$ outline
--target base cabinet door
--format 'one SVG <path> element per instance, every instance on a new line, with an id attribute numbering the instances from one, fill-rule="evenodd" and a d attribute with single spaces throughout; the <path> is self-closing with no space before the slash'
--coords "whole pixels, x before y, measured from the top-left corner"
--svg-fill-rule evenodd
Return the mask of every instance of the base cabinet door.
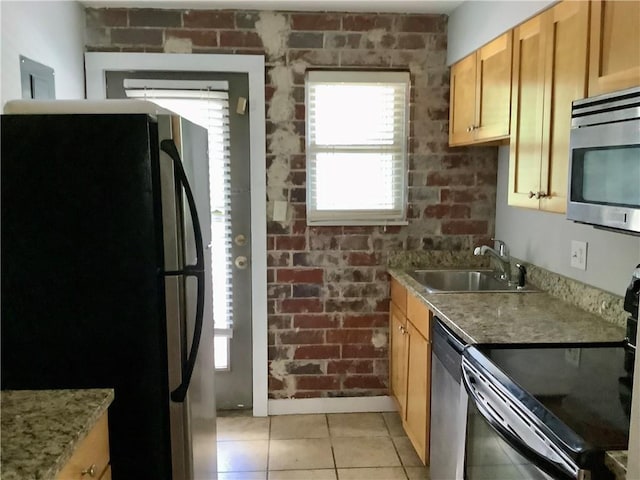
<path id="1" fill-rule="evenodd" d="M 431 345 L 411 323 L 407 321 L 407 354 L 408 358 L 407 381 L 406 414 L 404 424 L 406 432 L 422 462 L 428 465 L 429 461 L 429 435 L 430 413 L 430 383 L 431 361 Z"/>
<path id="2" fill-rule="evenodd" d="M 406 373 L 407 369 L 407 341 L 408 337 L 406 329 L 406 318 L 398 308 L 392 302 L 390 316 L 390 386 L 391 394 L 395 401 L 398 407 L 398 411 L 402 419 L 405 420 L 406 405 L 407 383 Z"/>

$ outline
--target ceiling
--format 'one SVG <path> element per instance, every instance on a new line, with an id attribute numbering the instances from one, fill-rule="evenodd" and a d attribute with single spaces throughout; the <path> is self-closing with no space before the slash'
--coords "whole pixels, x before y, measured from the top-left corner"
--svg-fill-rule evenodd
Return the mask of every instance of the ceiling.
<path id="1" fill-rule="evenodd" d="M 151 8 L 174 9 L 230 9 L 299 11 L 381 12 L 450 14 L 459 5 L 464 2 L 460 0 L 79 0 L 84 6 L 98 8 Z"/>

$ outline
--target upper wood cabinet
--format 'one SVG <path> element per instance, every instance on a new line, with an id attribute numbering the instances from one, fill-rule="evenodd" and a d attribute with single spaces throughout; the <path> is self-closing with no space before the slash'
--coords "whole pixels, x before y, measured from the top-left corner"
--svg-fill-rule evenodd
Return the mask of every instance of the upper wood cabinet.
<path id="1" fill-rule="evenodd" d="M 589 96 L 597 95 L 640 85 L 640 1 L 592 0 L 590 39 Z"/>
<path id="2" fill-rule="evenodd" d="M 526 207 L 561 213 L 565 212 L 568 181 L 568 161 L 571 102 L 575 99 L 584 98 L 587 93 L 587 59 L 589 2 L 564 1 L 514 29 L 512 103 L 508 201 L 510 205 Z"/>
<path id="3" fill-rule="evenodd" d="M 490 142 L 508 138 L 510 125 L 509 121 L 511 88 L 512 31 L 497 38 L 451 67 L 450 107 L 449 140 L 450 145 L 463 145 Z"/>

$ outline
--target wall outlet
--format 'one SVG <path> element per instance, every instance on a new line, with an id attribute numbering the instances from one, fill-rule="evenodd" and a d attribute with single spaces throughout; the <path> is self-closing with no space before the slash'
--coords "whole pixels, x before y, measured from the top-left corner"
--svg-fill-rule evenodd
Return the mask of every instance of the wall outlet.
<path id="1" fill-rule="evenodd" d="M 578 348 L 566 348 L 565 351 L 565 361 L 569 364 L 577 368 L 580 366 L 580 356 L 581 350 Z"/>
<path id="2" fill-rule="evenodd" d="M 578 268 L 576 269 L 586 270 L 587 258 L 587 242 L 573 240 L 571 243 L 571 254 L 570 263 L 571 267 Z"/>

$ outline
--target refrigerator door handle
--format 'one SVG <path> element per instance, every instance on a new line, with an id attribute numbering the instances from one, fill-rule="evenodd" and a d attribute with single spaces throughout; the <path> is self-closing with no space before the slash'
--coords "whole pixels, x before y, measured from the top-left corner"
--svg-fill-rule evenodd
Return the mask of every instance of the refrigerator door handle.
<path id="1" fill-rule="evenodd" d="M 164 275 L 183 275 L 197 277 L 197 294 L 196 315 L 192 342 L 187 362 L 183 367 L 181 384 L 169 395 L 173 402 L 183 402 L 189 386 L 196 360 L 202 331 L 204 312 L 204 293 L 205 283 L 204 260 L 204 251 L 201 227 L 199 221 L 194 197 L 185 172 L 175 143 L 170 139 L 161 140 L 160 147 L 173 161 L 177 177 L 184 189 L 193 225 L 196 250 L 196 265 L 186 265 L 182 271 L 165 271 Z"/>

